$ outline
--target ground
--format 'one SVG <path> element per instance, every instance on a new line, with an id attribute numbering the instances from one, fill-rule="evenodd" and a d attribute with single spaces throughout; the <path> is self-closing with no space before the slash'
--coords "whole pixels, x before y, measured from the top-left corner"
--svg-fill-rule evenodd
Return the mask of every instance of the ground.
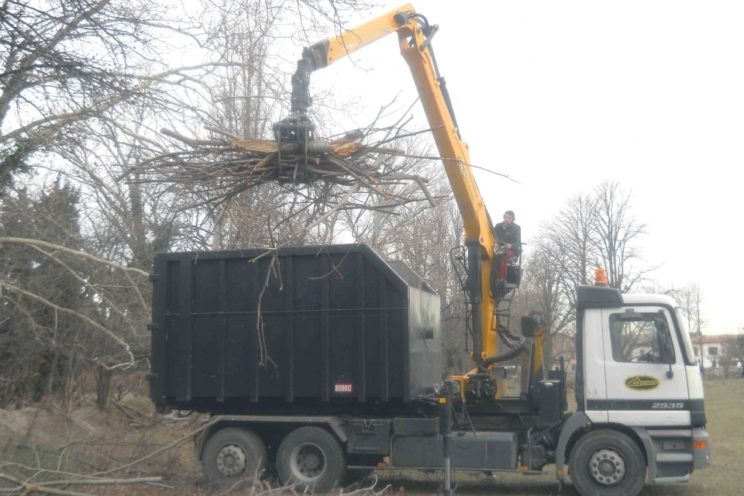
<path id="1" fill-rule="evenodd" d="M 136 394 L 125 394 L 105 412 L 98 411 L 90 398 L 83 406 L 65 409 L 52 401 L 36 407 L 17 410 L 0 410 L 0 492 L 14 485 L 2 478 L 3 474 L 18 479 L 29 479 L 35 474 L 33 481 L 68 479 L 74 474 L 91 474 L 121 467 L 185 436 L 199 426 L 203 420 L 194 416 L 182 418 L 172 414 L 165 416 L 154 414 L 148 400 Z M 651 496 L 736 495 L 744 493 L 744 464 L 741 460 L 744 444 L 742 417 L 744 410 L 744 379 L 706 380 L 707 429 L 713 440 L 713 460 L 711 468 L 693 473 L 690 484 L 646 488 L 643 494 Z M 190 439 L 127 469 L 104 475 L 110 478 L 128 479 L 156 476 L 162 477 L 162 486 L 141 484 L 122 486 L 70 486 L 64 490 L 101 495 L 209 495 L 226 493 L 205 487 Z M 553 475 L 525 476 L 509 474 L 482 475 L 458 474 L 455 479 L 457 494 L 499 494 L 518 496 L 559 494 Z M 420 495 L 437 494 L 441 475 L 416 472 L 379 472 L 375 493 L 389 485 L 387 492 Z M 231 494 L 255 494 L 273 487 L 270 481 L 262 487 L 236 488 Z M 375 480 L 367 479 L 362 483 L 344 490 L 345 494 L 356 491 L 363 493 Z M 569 484 L 561 494 L 571 496 L 577 494 Z M 53 469 L 57 473 L 38 473 L 38 467 Z"/>

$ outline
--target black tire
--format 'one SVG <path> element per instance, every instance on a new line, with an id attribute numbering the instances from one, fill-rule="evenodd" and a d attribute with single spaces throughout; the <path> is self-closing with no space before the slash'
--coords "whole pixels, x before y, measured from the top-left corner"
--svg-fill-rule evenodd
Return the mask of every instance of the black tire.
<path id="1" fill-rule="evenodd" d="M 336 439 L 326 430 L 316 427 L 301 427 L 289 433 L 280 444 L 277 453 L 276 466 L 279 477 L 283 483 L 293 485 L 300 491 L 307 491 L 317 493 L 325 493 L 337 487 L 343 479 L 346 471 L 346 463 L 343 451 Z"/>
<path id="2" fill-rule="evenodd" d="M 646 473 L 646 464 L 644 456 L 638 445 L 626 435 L 620 432 L 606 429 L 589 432 L 581 437 L 571 451 L 569 459 L 569 474 L 576 489 L 583 496 L 637 496 L 644 486 Z"/>
<path id="3" fill-rule="evenodd" d="M 258 478 L 266 467 L 267 451 L 264 442 L 254 433 L 243 428 L 223 428 L 210 436 L 205 445 L 202 455 L 202 464 L 206 478 L 211 483 L 223 484 L 231 483 L 244 478 Z"/>

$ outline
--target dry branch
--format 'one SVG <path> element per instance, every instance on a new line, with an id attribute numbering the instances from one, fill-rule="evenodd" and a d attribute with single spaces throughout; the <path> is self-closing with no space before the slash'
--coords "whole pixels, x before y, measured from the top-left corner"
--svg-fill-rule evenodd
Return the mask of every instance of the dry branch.
<path id="1" fill-rule="evenodd" d="M 3 281 L 0 281 L 0 286 L 15 293 L 24 295 L 57 311 L 74 316 L 86 322 L 93 327 L 101 331 L 124 349 L 128 359 L 126 363 L 119 364 L 112 366 L 102 363 L 98 364 L 109 370 L 123 367 L 126 368 L 133 366 L 135 362 L 134 356 L 131 350 L 131 346 L 110 330 L 92 319 L 88 316 L 72 309 L 62 307 L 39 295 Z"/>
<path id="2" fill-rule="evenodd" d="M 0 478 L 16 484 L 14 488 L 2 489 L 3 492 L 17 492 L 23 495 L 40 494 L 49 494 L 59 496 L 91 496 L 87 493 L 81 493 L 67 490 L 57 489 L 50 486 L 91 485 L 120 485 L 141 484 L 157 482 L 161 482 L 161 477 L 145 477 L 126 479 L 71 479 L 41 482 L 32 482 L 8 475 L 0 472 Z"/>
<path id="3" fill-rule="evenodd" d="M 402 172 L 399 165 L 395 165 L 396 157 L 405 157 L 405 152 L 381 145 L 395 142 L 399 129 L 370 127 L 365 130 L 352 132 L 330 140 L 312 140 L 305 145 L 295 141 L 280 142 L 272 140 L 236 139 L 226 132 L 211 130 L 214 138 L 202 139 L 189 137 L 164 128 L 161 133 L 172 139 L 178 150 L 149 159 L 138 166 L 138 182 L 162 182 L 187 186 L 190 190 L 206 193 L 209 203 L 222 203 L 242 192 L 264 184 L 275 183 L 283 185 L 290 191 L 306 196 L 306 200 L 328 204 L 339 204 L 338 200 L 345 196 L 346 189 L 357 187 L 359 191 L 378 195 L 398 204 L 427 200 L 434 207 L 435 199 L 426 188 L 427 178 Z M 424 193 L 417 198 L 400 194 L 395 187 L 402 183 L 413 183 Z M 306 190 L 315 187 L 309 195 Z M 374 140 L 381 133 L 383 138 Z M 319 185 L 331 186 L 322 189 Z"/>
<path id="4" fill-rule="evenodd" d="M 41 247 L 64 252 L 79 257 L 83 258 L 127 272 L 130 272 L 148 278 L 149 274 L 142 270 L 130 267 L 125 267 L 114 262 L 91 255 L 82 251 L 65 247 L 65 246 L 36 239 L 13 237 L 0 237 L 0 243 L 10 243 Z"/>

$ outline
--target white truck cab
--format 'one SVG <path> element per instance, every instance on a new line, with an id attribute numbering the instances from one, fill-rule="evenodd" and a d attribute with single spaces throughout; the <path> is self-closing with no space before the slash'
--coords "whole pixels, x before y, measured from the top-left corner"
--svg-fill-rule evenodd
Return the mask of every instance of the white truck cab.
<path id="1" fill-rule="evenodd" d="M 566 423 L 560 435 L 557 463 L 559 479 L 563 474 L 563 464 L 567 463 L 572 480 L 582 494 L 636 494 L 644 484 L 687 482 L 694 469 L 710 465 L 710 441 L 704 429 L 706 423 L 702 378 L 694 358 L 690 337 L 674 299 L 664 295 L 628 295 L 607 287 L 578 287 L 576 340 L 577 362 L 576 393 L 577 411 Z"/>

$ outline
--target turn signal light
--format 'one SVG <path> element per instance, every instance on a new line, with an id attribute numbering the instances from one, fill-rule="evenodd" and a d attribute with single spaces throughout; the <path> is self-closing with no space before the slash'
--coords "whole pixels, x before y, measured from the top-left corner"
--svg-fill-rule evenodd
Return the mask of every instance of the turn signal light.
<path id="1" fill-rule="evenodd" d="M 707 449 L 708 445 L 706 440 L 696 440 L 698 441 L 693 441 L 693 448 L 696 449 Z"/>

